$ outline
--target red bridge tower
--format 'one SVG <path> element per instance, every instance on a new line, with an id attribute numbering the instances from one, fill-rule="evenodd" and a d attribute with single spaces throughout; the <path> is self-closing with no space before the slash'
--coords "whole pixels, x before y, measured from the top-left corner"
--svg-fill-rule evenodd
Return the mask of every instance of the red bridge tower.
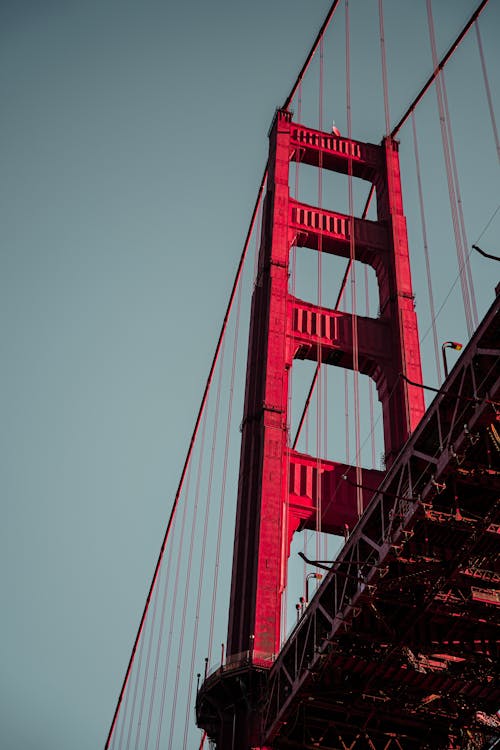
<path id="1" fill-rule="evenodd" d="M 286 569 L 293 533 L 304 528 L 314 529 L 319 520 L 323 531 L 340 535 L 347 523 L 351 529 L 358 519 L 360 506 L 356 486 L 340 479 L 351 467 L 292 451 L 288 443 L 288 379 L 294 359 L 307 359 L 352 369 L 357 359 L 360 372 L 374 379 L 382 407 L 386 464 L 388 468 L 425 411 L 422 389 L 408 384 L 422 382 L 419 341 L 411 281 L 406 224 L 403 210 L 397 141 L 387 137 L 377 146 L 314 130 L 293 122 L 289 111 L 278 110 L 270 131 L 269 171 L 257 276 L 251 314 L 227 651 L 229 664 L 234 668 L 234 681 L 214 681 L 205 697 L 214 707 L 214 724 L 205 727 L 210 737 L 215 737 L 218 750 L 259 747 L 259 721 L 255 703 L 267 669 L 280 648 L 281 600 L 286 581 Z M 378 280 L 380 317 L 368 318 L 320 307 L 292 296 L 288 289 L 290 249 L 295 245 L 360 261 L 374 268 Z M 376 189 L 378 221 L 356 218 L 298 202 L 289 196 L 289 165 L 292 160 L 370 181 Z M 361 485 L 376 488 L 384 473 L 363 468 Z M 364 508 L 369 501 L 369 492 L 360 499 Z M 250 667 L 246 656 L 252 654 Z"/>

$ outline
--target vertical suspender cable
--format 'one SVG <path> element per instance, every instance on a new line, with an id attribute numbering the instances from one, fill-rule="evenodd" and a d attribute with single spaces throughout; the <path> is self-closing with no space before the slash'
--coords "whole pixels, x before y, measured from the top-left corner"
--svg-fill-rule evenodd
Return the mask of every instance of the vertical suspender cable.
<path id="1" fill-rule="evenodd" d="M 142 638 L 140 642 L 139 654 L 132 693 L 132 705 L 129 720 L 129 724 L 127 734 L 126 750 L 129 750 L 132 734 L 133 721 L 134 719 L 136 702 L 139 682 L 139 677 L 141 672 L 144 648 L 144 641 Z M 121 749 L 121 742 L 120 747 Z"/>
<path id="2" fill-rule="evenodd" d="M 159 705 L 159 712 L 155 745 L 156 750 L 159 748 L 165 704 L 166 691 L 168 680 L 170 673 L 170 658 L 172 649 L 174 633 L 174 619 L 172 616 L 170 620 L 166 651 L 164 662 L 162 686 L 161 695 Z M 187 476 L 186 485 L 186 497 L 183 507 L 179 545 L 179 550 L 184 549 L 184 541 L 188 504 L 187 500 L 191 479 L 192 468 L 190 464 Z M 177 601 L 180 578 L 180 565 L 177 565 L 175 573 L 172 601 Z M 170 545 L 168 566 L 170 563 L 174 545 Z"/>
<path id="3" fill-rule="evenodd" d="M 363 508 L 362 481 L 360 451 L 360 415 L 359 392 L 359 355 L 356 294 L 356 268 L 355 261 L 356 257 L 354 219 L 353 174 L 352 159 L 349 155 L 348 163 L 349 223 L 350 259 L 352 263 L 351 272 L 351 303 L 353 354 L 353 369 L 355 436 L 356 454 L 355 458 L 356 472 L 357 513 L 361 515 Z M 350 25 L 349 0 L 345 0 L 345 24 L 346 46 L 346 98 L 348 139 L 352 140 L 352 125 L 350 67 Z"/>
<path id="4" fill-rule="evenodd" d="M 223 465 L 221 491 L 221 497 L 219 513 L 216 549 L 216 554 L 214 568 L 214 584 L 212 594 L 212 599 L 209 636 L 208 641 L 208 664 L 210 667 L 213 644 L 214 625 L 220 569 L 220 556 L 222 540 L 223 517 L 224 515 L 226 491 L 229 452 L 231 432 L 235 377 L 239 335 L 239 331 L 241 307 L 242 286 L 240 283 L 237 299 L 233 346 L 231 375 L 229 393 L 229 397 L 226 432 Z"/>
<path id="5" fill-rule="evenodd" d="M 294 379 L 294 369 L 292 366 L 289 371 L 288 392 L 288 414 L 287 435 L 287 448 L 290 448 L 291 420 L 293 405 Z M 297 246 L 295 241 L 291 249 L 290 260 L 291 267 L 290 280 L 290 289 L 292 296 L 295 296 L 296 288 L 297 262 Z M 282 608 L 281 617 L 281 638 L 282 642 L 285 640 L 288 629 L 288 590 L 285 589 L 281 604 Z M 290 473 L 290 450 L 287 450 L 286 465 L 286 478 L 285 490 L 286 506 L 284 514 L 285 523 L 288 524 L 289 514 L 289 495 L 290 485 L 289 481 Z M 294 200 L 299 201 L 299 177 L 300 155 L 298 152 L 295 163 L 294 186 Z M 297 122 L 302 123 L 302 80 L 297 88 Z M 303 539 L 304 546 L 307 544 L 307 532 L 304 532 Z M 288 529 L 285 529 L 285 538 L 288 538 Z M 304 572 L 303 576 L 305 580 L 306 571 L 304 562 Z"/>
<path id="6" fill-rule="evenodd" d="M 205 444 L 207 420 L 207 412 L 205 411 L 203 418 L 203 422 L 198 466 L 197 473 L 195 496 L 195 500 L 193 512 L 193 521 L 191 530 L 184 593 L 182 608 L 181 622 L 177 652 L 177 661 L 174 682 L 174 693 L 170 716 L 169 747 L 171 746 L 172 736 L 176 718 L 175 714 L 178 691 L 179 676 L 183 653 L 184 642 L 187 611 L 190 588 L 195 539 L 197 524 L 197 512 L 199 504 L 201 482 L 201 478 L 203 470 L 204 448 Z M 161 725 L 158 726 L 159 732 L 161 734 Z"/>
<path id="7" fill-rule="evenodd" d="M 394 139 L 398 133 L 418 104 L 425 95 L 433 83 L 456 51 L 474 23 L 487 5 L 490 0 L 482 0 L 450 47 L 436 66 L 434 63 L 433 71 L 421 89 L 408 107 L 403 115 L 398 122 L 393 128 L 390 135 Z"/>
<path id="8" fill-rule="evenodd" d="M 215 369 L 233 305 L 237 289 L 243 269 L 258 210 L 260 206 L 264 186 L 267 179 L 267 164 L 258 191 L 258 192 L 246 238 L 240 258 L 218 340 L 195 423 L 189 446 L 169 518 L 150 586 L 129 661 L 127 667 L 115 710 L 105 745 L 105 750 L 108 750 L 132 668 L 151 600 L 156 584 L 166 545 L 169 538 L 173 521 L 175 516 L 184 482 L 201 421 L 205 408 Z"/>
<path id="9" fill-rule="evenodd" d="M 452 175 L 448 135 L 440 76 L 436 75 L 436 89 L 440 119 L 442 141 L 448 184 L 449 197 L 458 263 L 466 323 L 469 337 L 473 334 L 474 326 L 472 318 L 470 297 L 465 266 L 464 250 L 462 246 L 462 239 L 458 222 L 456 198 Z M 429 31 L 434 69 L 438 67 L 436 45 L 431 0 L 427 0 L 427 11 Z"/>
<path id="10" fill-rule="evenodd" d="M 148 718 L 144 746 L 145 748 L 149 747 L 149 739 L 151 727 L 152 717 L 156 696 L 156 690 L 159 664 L 163 641 L 167 598 L 167 593 L 169 592 L 174 544 L 173 539 L 169 547 L 168 558 L 166 568 L 167 574 L 165 578 L 163 589 L 160 621 L 152 684 L 150 693 Z M 189 468 L 187 477 L 179 543 L 179 549 L 183 550 L 183 544 L 186 514 L 187 514 L 189 492 L 190 474 Z M 178 558 L 176 562 L 174 581 L 174 601 L 176 594 L 180 571 L 180 559 Z M 165 670 L 165 674 L 168 674 L 168 664 Z M 168 654 L 170 647 L 170 642 L 168 646 Z M 170 641 L 172 633 L 170 630 Z"/>
<path id="11" fill-rule="evenodd" d="M 448 141 L 450 149 L 450 159 L 457 203 L 457 209 L 462 240 L 463 254 L 468 282 L 471 302 L 471 312 L 474 328 L 477 328 L 478 322 L 478 318 L 474 286 L 469 259 L 469 245 L 466 231 L 458 172 L 457 168 L 453 134 L 449 109 L 444 69 L 441 74 L 441 79 L 443 99 L 445 110 L 445 119 L 448 136 Z"/>
<path id="12" fill-rule="evenodd" d="M 374 390 L 372 377 L 369 380 L 369 404 L 370 426 L 371 448 L 372 468 L 376 468 L 376 454 L 375 447 L 374 424 Z M 365 315 L 370 318 L 369 282 L 368 284 L 368 268 L 365 263 L 364 268 L 365 298 Z"/>
<path id="13" fill-rule="evenodd" d="M 287 111 L 305 75 L 322 39 L 341 0 L 334 0 L 320 29 L 307 57 L 286 100 L 285 101 L 282 108 Z"/>
<path id="14" fill-rule="evenodd" d="M 142 689 L 138 720 L 136 729 L 135 744 L 135 750 L 138 750 L 143 720 L 143 716 L 147 686 L 148 681 L 153 639 L 155 626 L 158 601 L 159 596 L 157 585 L 153 597 L 153 605 L 150 628 L 147 646 L 146 661 L 143 679 Z"/>
<path id="15" fill-rule="evenodd" d="M 306 417 L 308 412 L 313 393 L 317 383 L 318 367 L 317 365 L 303 409 L 292 446 L 292 449 L 295 449 L 304 423 L 307 425 Z M 349 260 L 345 271 L 333 310 L 337 311 L 341 304 L 345 291 L 353 261 Z M 363 210 L 362 219 L 366 218 L 376 187 L 372 184 Z M 306 453 L 308 452 L 306 444 Z"/>
<path id="16" fill-rule="evenodd" d="M 123 742 L 124 732 L 127 717 L 129 700 L 130 696 L 130 691 L 127 691 L 125 698 L 124 707 L 123 712 L 121 718 L 121 724 L 118 742 L 117 744 L 117 734 L 116 731 L 113 737 L 111 746 L 111 750 L 121 750 Z"/>
<path id="17" fill-rule="evenodd" d="M 497 153 L 497 157 L 500 163 L 500 144 L 493 104 L 485 60 L 481 36 L 478 21 L 476 20 L 475 25 L 476 35 L 482 70 L 489 110 L 495 144 Z"/>
<path id="18" fill-rule="evenodd" d="M 424 252 L 426 268 L 427 280 L 433 337 L 436 370 L 438 383 L 441 384 L 442 380 L 441 369 L 441 361 L 438 341 L 432 281 L 426 224 L 421 176 L 419 153 L 416 126 L 415 113 L 413 112 L 411 116 L 413 135 L 416 169 L 418 190 Z"/>
<path id="19" fill-rule="evenodd" d="M 316 393 L 316 533 L 316 552 L 318 559 L 321 559 L 321 553 L 322 507 L 321 477 L 322 453 L 322 422 L 323 418 L 322 399 L 322 388 L 323 378 L 321 332 L 321 315 L 319 311 L 316 317 L 316 334 L 318 338 L 317 353 L 318 385 Z M 321 132 L 323 125 L 323 104 L 324 42 L 322 36 L 319 47 L 320 52 L 319 63 L 319 92 L 318 127 Z M 317 303 L 320 310 L 322 305 L 322 265 L 323 245 L 322 222 L 320 222 L 318 241 L 317 266 Z M 318 207 L 321 211 L 323 202 L 322 189 L 322 153 L 320 150 L 318 169 Z"/>
<path id="20" fill-rule="evenodd" d="M 225 343 L 221 353 L 219 365 L 219 373 L 217 387 L 211 450 L 210 464 L 206 500 L 201 553 L 198 576 L 198 582 L 193 637 L 191 649 L 191 659 L 188 674 L 192 681 L 188 693 L 187 705 L 190 706 L 192 697 L 191 692 L 194 685 L 194 665 L 197 651 L 202 589 L 205 577 L 205 562 L 212 493 L 214 471 L 221 397 L 223 377 L 223 370 Z M 188 729 L 188 722 L 185 719 L 183 748 L 186 748 Z M 178 680 L 177 678 L 174 694 L 174 706 L 173 713 L 174 715 L 178 692 Z M 173 721 L 172 723 L 169 737 L 173 737 Z M 186 718 L 189 718 L 189 711 L 186 711 Z M 169 738 L 169 749 L 172 742 Z"/>
<path id="21" fill-rule="evenodd" d="M 390 131 L 390 116 L 389 107 L 388 82 L 386 56 L 384 26 L 383 5 L 383 0 L 379 0 L 378 4 L 379 12 L 380 45 L 381 53 L 382 78 L 383 84 L 384 105 L 385 119 L 385 132 L 387 136 Z"/>

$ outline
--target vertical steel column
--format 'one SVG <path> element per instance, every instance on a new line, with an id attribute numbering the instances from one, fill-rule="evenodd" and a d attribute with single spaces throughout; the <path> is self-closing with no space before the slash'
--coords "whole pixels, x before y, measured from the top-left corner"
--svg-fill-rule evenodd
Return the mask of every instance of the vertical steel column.
<path id="1" fill-rule="evenodd" d="M 420 348 L 411 277 L 406 221 L 403 211 L 402 191 L 398 150 L 398 142 L 390 137 L 383 140 L 385 171 L 377 181 L 377 199 L 378 219 L 388 227 L 387 263 L 388 267 L 387 284 L 380 288 L 380 307 L 382 317 L 390 319 L 392 335 L 391 365 L 387 372 L 384 392 L 379 392 L 383 413 L 386 465 L 390 466 L 402 446 L 421 419 L 425 411 L 424 395 L 422 388 L 409 385 L 401 375 L 416 383 L 422 383 Z"/>
<path id="2" fill-rule="evenodd" d="M 290 130 L 291 114 L 278 110 L 271 128 L 268 186 L 265 203 L 258 273 L 252 304 L 238 496 L 228 637 L 228 656 L 252 649 L 258 655 L 269 656 L 278 652 L 280 644 L 280 610 L 285 571 L 284 540 L 285 499 L 286 495 L 284 463 L 286 459 L 287 434 L 288 367 L 286 360 L 288 273 L 290 243 L 288 225 Z"/>

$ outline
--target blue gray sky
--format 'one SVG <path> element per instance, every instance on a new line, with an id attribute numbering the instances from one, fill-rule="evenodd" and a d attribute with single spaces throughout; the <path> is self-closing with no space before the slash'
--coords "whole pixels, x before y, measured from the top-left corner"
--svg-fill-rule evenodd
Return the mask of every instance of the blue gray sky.
<path id="1" fill-rule="evenodd" d="M 267 153 L 267 132 L 275 108 L 284 100 L 330 5 L 326 0 L 193 1 L 182 4 L 161 0 L 2 0 L 0 7 L 0 137 L 1 337 L 2 383 L 0 573 L 2 603 L 0 661 L 0 745 L 3 750 L 86 750 L 103 746 L 167 518 Z M 498 170 L 475 48 L 471 37 L 447 78 L 454 117 L 470 243 L 478 238 L 498 205 Z M 385 0 L 392 118 L 394 122 L 429 74 L 432 66 L 425 29 L 425 2 Z M 377 143 L 383 133 L 383 102 L 370 81 L 377 38 L 375 9 L 353 0 L 353 135 Z M 444 210 L 431 220 L 438 303 L 444 299 L 456 275 Z M 440 0 L 434 3 L 439 49 L 444 51 L 475 7 L 471 0 Z M 481 25 L 496 109 L 500 87 L 497 38 L 500 12 L 497 0 L 492 0 Z M 326 61 L 325 127 L 334 119 L 345 133 L 346 119 L 342 69 Z M 480 312 L 489 307 L 496 278 L 473 258 Z M 443 339 L 464 335 L 455 292 L 443 313 Z M 429 322 L 421 255 L 416 258 L 417 309 L 424 331 Z M 409 176 L 406 204 L 410 229 L 418 236 L 415 179 Z M 426 157 L 429 205 L 444 195 L 434 179 L 432 150 Z M 498 217 L 483 236 L 484 245 L 498 253 Z M 413 158 L 411 132 L 401 133 L 402 167 Z M 422 120 L 422 139 L 440 143 L 438 125 Z M 304 84 L 304 112 L 316 119 Z M 436 377 L 426 348 L 428 381 Z"/>

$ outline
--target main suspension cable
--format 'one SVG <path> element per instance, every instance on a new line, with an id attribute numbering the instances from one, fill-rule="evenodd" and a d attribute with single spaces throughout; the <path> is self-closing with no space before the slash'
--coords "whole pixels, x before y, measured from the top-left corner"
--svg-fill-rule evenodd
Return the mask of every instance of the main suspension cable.
<path id="1" fill-rule="evenodd" d="M 424 85 L 418 93 L 401 118 L 391 131 L 391 137 L 394 138 L 410 116 L 412 112 L 420 101 L 428 91 L 434 81 L 453 55 L 467 34 L 471 27 L 489 2 L 489 0 L 482 0 L 461 31 L 446 53 L 434 69 Z"/>
<path id="2" fill-rule="evenodd" d="M 334 0 L 330 9 L 318 33 L 316 38 L 291 90 L 282 107 L 283 110 L 288 110 L 297 90 L 299 87 L 320 44 L 340 1 L 341 0 Z"/>

